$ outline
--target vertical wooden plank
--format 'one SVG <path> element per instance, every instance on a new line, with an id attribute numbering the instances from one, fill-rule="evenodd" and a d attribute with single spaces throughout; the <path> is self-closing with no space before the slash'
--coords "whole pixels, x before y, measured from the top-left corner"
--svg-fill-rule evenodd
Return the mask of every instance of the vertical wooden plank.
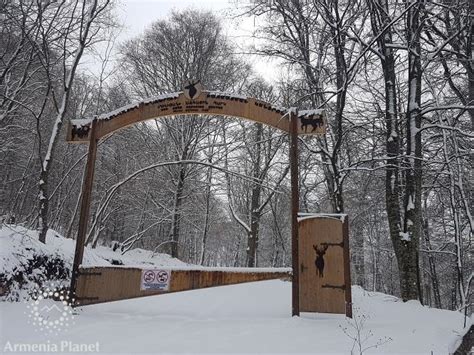
<path id="1" fill-rule="evenodd" d="M 299 297 L 299 254 L 298 223 L 299 199 L 298 163 L 298 111 L 294 108 L 290 108 L 290 150 L 289 154 L 290 162 L 291 192 L 291 230 L 292 252 L 292 270 L 293 274 L 292 279 L 292 316 L 300 316 Z"/>
<path id="2" fill-rule="evenodd" d="M 343 225 L 343 240 L 344 246 L 343 250 L 344 256 L 344 276 L 345 292 L 346 312 L 346 316 L 352 318 L 352 300 L 351 287 L 350 264 L 349 241 L 349 224 L 348 217 L 349 216 L 345 215 Z"/>
<path id="3" fill-rule="evenodd" d="M 87 232 L 90 207 L 92 190 L 96 156 L 97 148 L 96 129 L 97 131 L 97 120 L 93 119 L 91 126 L 90 139 L 89 144 L 88 153 L 82 190 L 81 207 L 80 212 L 78 232 L 76 240 L 75 254 L 74 258 L 71 278 L 70 293 L 74 296 L 79 271 L 79 267 L 83 259 L 85 239 Z"/>

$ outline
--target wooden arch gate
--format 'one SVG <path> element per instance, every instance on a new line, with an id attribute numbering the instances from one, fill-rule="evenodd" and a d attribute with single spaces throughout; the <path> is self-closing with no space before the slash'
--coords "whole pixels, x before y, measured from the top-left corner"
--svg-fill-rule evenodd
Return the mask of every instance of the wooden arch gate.
<path id="1" fill-rule="evenodd" d="M 291 270 L 292 286 L 292 315 L 300 315 L 299 276 L 298 210 L 299 202 L 298 171 L 298 135 L 325 134 L 326 120 L 323 110 L 309 110 L 299 111 L 295 108 L 285 109 L 255 98 L 235 94 L 212 91 L 203 91 L 198 82 L 185 87 L 183 91 L 159 96 L 138 102 L 90 119 L 70 120 L 67 132 L 67 141 L 71 143 L 82 143 L 89 144 L 83 184 L 78 232 L 72 273 L 70 290 L 77 298 L 77 305 L 81 305 L 154 294 L 158 292 L 136 292 L 126 297 L 119 295 L 115 298 L 95 300 L 90 297 L 83 297 L 79 291 L 84 291 L 86 281 L 99 274 L 114 281 L 115 287 L 129 280 L 137 280 L 139 269 L 129 269 L 125 271 L 119 268 L 80 268 L 83 259 L 85 240 L 87 232 L 96 155 L 98 141 L 116 131 L 136 123 L 155 118 L 188 114 L 229 116 L 241 118 L 268 125 L 288 133 L 290 137 L 290 152 L 289 150 L 292 207 L 291 220 L 292 266 Z M 238 270 L 228 271 L 182 270 L 176 272 L 175 285 L 171 284 L 170 292 L 198 288 L 277 278 L 289 277 L 290 270 L 262 270 L 253 272 Z M 114 270 L 120 271 L 120 276 L 114 275 Z"/>

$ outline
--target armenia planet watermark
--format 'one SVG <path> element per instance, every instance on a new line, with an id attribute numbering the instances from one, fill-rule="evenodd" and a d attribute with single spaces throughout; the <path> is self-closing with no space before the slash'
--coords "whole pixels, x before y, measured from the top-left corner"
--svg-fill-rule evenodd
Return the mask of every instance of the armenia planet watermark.
<path id="1" fill-rule="evenodd" d="M 91 343 L 75 343 L 71 341 L 67 340 L 56 342 L 47 341 L 43 343 L 15 343 L 7 341 L 3 347 L 3 353 L 74 353 L 96 353 L 100 352 L 100 346 L 99 342 Z"/>

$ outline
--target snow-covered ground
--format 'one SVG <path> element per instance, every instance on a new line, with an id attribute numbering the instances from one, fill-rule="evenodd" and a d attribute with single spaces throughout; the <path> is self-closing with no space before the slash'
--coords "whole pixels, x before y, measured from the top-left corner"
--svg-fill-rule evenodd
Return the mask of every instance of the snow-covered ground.
<path id="1" fill-rule="evenodd" d="M 52 334 L 40 329 L 32 321 L 31 302 L 0 302 L 0 353 L 15 350 L 31 350 L 37 353 L 51 353 L 62 350 L 73 351 L 82 348 L 91 352 L 112 353 L 285 353 L 350 354 L 352 348 L 358 354 L 358 343 L 350 338 L 357 338 L 358 328 L 363 349 L 368 348 L 364 353 L 427 354 L 450 354 L 459 344 L 463 334 L 463 318 L 460 313 L 423 307 L 417 302 L 404 303 L 395 297 L 379 293 L 366 292 L 359 287 L 353 287 L 354 319 L 349 319 L 341 315 L 319 314 L 304 314 L 300 317 L 291 317 L 291 283 L 274 280 L 198 290 L 88 306 L 77 309 L 70 323 Z M 0 236 L 0 273 L 25 256 L 13 255 L 42 250 L 72 259 L 73 241 L 50 235 L 49 245 L 36 245 L 34 232 L 23 230 L 23 236 L 10 232 L 9 237 L 3 229 Z M 184 264 L 168 257 L 151 256 L 150 252 L 139 250 L 131 253 L 128 262 L 147 265 L 145 261 L 179 267 Z M 86 252 L 86 265 L 106 265 L 108 259 L 121 255 L 104 247 Z M 42 306 L 53 307 L 57 302 L 43 300 Z M 2 248 L 8 246 L 9 251 Z"/>
<path id="2" fill-rule="evenodd" d="M 0 345 L 2 349 L 13 344 L 27 343 L 34 344 L 42 343 L 59 344 L 63 341 L 69 341 L 75 344 L 98 344 L 99 352 L 114 353 L 157 353 L 168 352 L 205 353 L 340 353 L 349 354 L 354 343 L 343 329 L 350 335 L 356 336 L 356 330 L 350 325 L 355 323 L 341 315 L 317 314 L 304 314 L 299 318 L 290 317 L 291 293 L 290 283 L 277 280 L 267 281 L 192 291 L 89 306 L 78 309 L 71 326 L 55 335 L 46 335 L 28 323 L 26 303 L 0 303 L 1 326 L 0 331 Z M 361 329 L 362 339 L 370 335 L 362 344 L 364 348 L 383 342 L 379 347 L 368 349 L 369 353 L 449 354 L 463 333 L 461 313 L 427 308 L 415 302 L 403 303 L 396 298 L 379 293 L 366 292 L 358 287 L 353 287 L 356 320 L 360 321 L 363 317 L 367 320 Z"/>

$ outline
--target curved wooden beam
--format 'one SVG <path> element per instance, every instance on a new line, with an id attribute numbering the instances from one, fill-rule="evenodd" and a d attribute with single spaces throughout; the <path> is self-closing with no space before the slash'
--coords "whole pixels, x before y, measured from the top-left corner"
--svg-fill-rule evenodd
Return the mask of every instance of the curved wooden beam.
<path id="1" fill-rule="evenodd" d="M 145 100 L 123 107 L 111 112 L 97 117 L 97 129 L 96 134 L 99 139 L 121 129 L 136 123 L 156 118 L 189 114 L 229 116 L 241 118 L 268 125 L 289 133 L 289 117 L 285 108 L 276 106 L 261 100 L 240 95 L 213 91 L 203 91 L 198 97 L 192 100 L 186 97 L 183 92 L 167 94 Z M 323 110 L 299 111 L 298 134 L 325 134 L 326 121 Z M 67 142 L 88 143 L 92 119 L 71 120 L 68 127 Z"/>

